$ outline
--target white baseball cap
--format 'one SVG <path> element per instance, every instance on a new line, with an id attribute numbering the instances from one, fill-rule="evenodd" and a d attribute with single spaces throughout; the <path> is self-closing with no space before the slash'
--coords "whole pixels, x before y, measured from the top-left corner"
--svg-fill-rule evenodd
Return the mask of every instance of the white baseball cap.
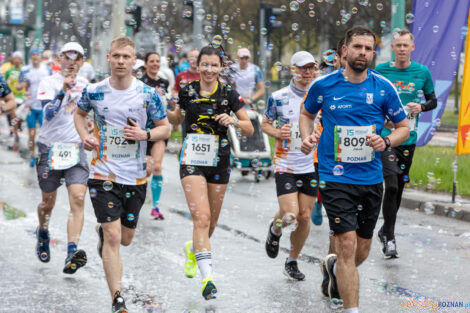
<path id="1" fill-rule="evenodd" d="M 23 59 L 23 56 L 21 52 L 20 51 L 16 51 L 14 52 L 13 52 L 11 56 L 14 58 L 18 58 Z"/>
<path id="2" fill-rule="evenodd" d="M 240 48 L 237 53 L 237 56 L 240 58 L 247 57 L 251 58 L 251 54 L 249 50 L 246 48 Z"/>
<path id="3" fill-rule="evenodd" d="M 145 64 L 143 60 L 139 59 L 137 59 L 135 63 L 135 64 L 132 69 L 135 71 L 136 71 L 140 68 L 145 66 Z"/>
<path id="4" fill-rule="evenodd" d="M 305 64 L 309 64 L 313 63 L 315 64 L 317 63 L 314 58 L 309 52 L 305 51 L 299 51 L 294 54 L 291 59 L 291 66 L 299 66 L 301 67 L 307 65 Z"/>
<path id="5" fill-rule="evenodd" d="M 83 56 L 84 56 L 84 50 L 82 46 L 79 43 L 75 42 L 69 42 L 65 44 L 64 44 L 60 51 L 60 54 L 70 51 L 75 51 L 79 53 Z"/>

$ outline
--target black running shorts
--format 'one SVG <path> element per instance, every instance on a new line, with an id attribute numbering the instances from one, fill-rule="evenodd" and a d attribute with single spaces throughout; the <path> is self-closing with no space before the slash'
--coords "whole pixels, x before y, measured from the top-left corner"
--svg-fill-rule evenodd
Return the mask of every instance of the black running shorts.
<path id="1" fill-rule="evenodd" d="M 330 229 L 336 234 L 339 234 L 351 231 L 356 231 L 357 235 L 368 240 L 372 238 L 374 229 L 380 212 L 383 192 L 383 184 L 381 183 L 374 185 L 356 185 L 333 182 L 326 182 L 325 187 L 320 189 L 323 204 L 329 220 Z"/>
<path id="2" fill-rule="evenodd" d="M 228 184 L 230 176 L 231 169 L 230 168 L 230 155 L 226 156 L 221 156 L 219 161 L 216 167 L 204 166 L 198 166 L 184 165 L 180 164 L 180 178 L 182 179 L 187 176 L 193 175 L 202 176 L 206 178 L 207 183 L 216 184 Z"/>
<path id="3" fill-rule="evenodd" d="M 147 141 L 146 155 L 149 156 L 151 156 L 151 152 L 153 147 L 156 142 L 157 141 Z M 168 139 L 164 140 L 165 144 L 165 148 L 168 144 Z"/>
<path id="4" fill-rule="evenodd" d="M 99 223 L 105 223 L 114 221 L 120 218 L 122 225 L 132 229 L 136 228 L 140 211 L 144 203 L 146 196 L 147 184 L 139 185 L 125 185 L 103 180 L 89 179 L 88 184 L 91 201 L 94 208 L 95 214 Z"/>
<path id="5" fill-rule="evenodd" d="M 276 191 L 278 197 L 285 194 L 293 193 L 297 192 L 305 194 L 311 196 L 316 196 L 316 191 L 317 183 L 316 176 L 314 172 L 311 173 L 295 174 L 283 172 L 275 172 Z"/>

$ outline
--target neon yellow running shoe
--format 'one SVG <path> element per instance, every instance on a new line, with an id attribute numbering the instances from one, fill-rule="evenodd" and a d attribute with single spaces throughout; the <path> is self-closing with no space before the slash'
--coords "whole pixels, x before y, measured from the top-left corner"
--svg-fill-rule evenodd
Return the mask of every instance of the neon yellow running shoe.
<path id="1" fill-rule="evenodd" d="M 188 278 L 192 278 L 196 275 L 197 271 L 197 263 L 195 255 L 193 251 L 191 251 L 191 247 L 192 241 L 187 241 L 184 247 L 184 251 L 186 256 L 185 269 L 185 274 Z"/>
<path id="2" fill-rule="evenodd" d="M 205 279 L 202 281 L 203 285 L 202 290 L 202 296 L 207 300 L 215 299 L 216 297 L 217 290 L 215 285 L 210 275 L 209 277 Z"/>

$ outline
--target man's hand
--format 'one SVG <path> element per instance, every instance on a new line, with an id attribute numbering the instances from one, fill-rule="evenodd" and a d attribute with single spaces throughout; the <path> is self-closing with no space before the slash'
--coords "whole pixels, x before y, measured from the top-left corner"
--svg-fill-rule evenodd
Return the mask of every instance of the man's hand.
<path id="1" fill-rule="evenodd" d="M 252 104 L 252 103 L 251 99 L 247 98 L 243 98 L 243 102 L 244 101 L 246 105 L 251 106 Z"/>
<path id="2" fill-rule="evenodd" d="M 422 110 L 422 109 L 420 104 L 413 102 L 409 102 L 408 104 L 407 102 L 407 107 L 410 108 L 411 113 L 414 114 L 418 114 L 423 111 Z"/>
<path id="3" fill-rule="evenodd" d="M 316 148 L 317 144 L 317 137 L 316 132 L 313 132 L 312 134 L 307 137 L 303 140 L 301 148 L 301 152 L 307 155 L 308 154 L 310 153 Z"/>
<path id="4" fill-rule="evenodd" d="M 124 128 L 124 138 L 128 140 L 141 141 L 146 141 L 147 139 L 147 134 L 145 130 L 141 129 L 139 125 L 134 121 L 130 118 L 129 121 L 132 125 L 126 125 Z"/>
<path id="5" fill-rule="evenodd" d="M 95 137 L 90 135 L 91 136 L 86 137 L 83 141 L 84 149 L 88 151 L 90 151 L 97 147 L 98 145 L 98 143 Z"/>
<path id="6" fill-rule="evenodd" d="M 366 135 L 366 139 L 367 137 L 366 145 L 372 147 L 375 152 L 377 152 L 384 151 L 386 146 L 386 145 L 384 141 L 380 135 L 374 134 L 370 134 Z"/>
<path id="7" fill-rule="evenodd" d="M 279 136 L 278 138 L 282 140 L 286 140 L 291 138 L 291 125 L 289 124 L 284 124 L 279 130 Z"/>
<path id="8" fill-rule="evenodd" d="M 72 88 L 75 84 L 75 76 L 73 75 L 68 75 L 70 76 L 66 76 L 63 85 L 62 90 L 65 92 Z"/>

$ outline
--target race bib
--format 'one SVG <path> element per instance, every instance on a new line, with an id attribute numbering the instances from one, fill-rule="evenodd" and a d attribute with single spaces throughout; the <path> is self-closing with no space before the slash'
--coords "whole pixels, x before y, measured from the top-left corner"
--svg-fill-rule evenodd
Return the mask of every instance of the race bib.
<path id="1" fill-rule="evenodd" d="M 407 106 L 404 107 L 404 108 L 406 115 L 407 113 L 407 118 L 409 126 L 410 131 L 416 131 L 416 123 L 418 116 L 418 114 L 415 114 L 411 113 L 411 109 Z"/>
<path id="2" fill-rule="evenodd" d="M 111 159 L 120 160 L 133 159 L 137 158 L 139 146 L 137 142 L 130 143 L 127 139 L 124 138 L 124 127 L 112 126 L 108 125 L 104 127 L 104 146 L 106 147 L 105 154 L 107 158 Z"/>
<path id="3" fill-rule="evenodd" d="M 288 140 L 284 140 L 284 144 L 288 151 L 294 151 L 299 152 L 301 148 L 302 143 L 302 139 L 300 134 L 299 123 L 297 122 L 292 122 L 291 125 L 291 138 Z"/>
<path id="4" fill-rule="evenodd" d="M 183 144 L 182 151 L 182 155 L 180 163 L 183 165 L 204 166 L 211 166 L 213 167 L 217 166 L 217 161 L 219 144 L 219 140 L 217 135 L 202 134 L 188 134 L 185 139 Z"/>
<path id="5" fill-rule="evenodd" d="M 79 163 L 80 159 L 80 151 L 78 143 L 66 143 L 58 142 L 53 144 L 51 148 L 49 153 L 49 157 L 48 161 L 50 170 L 64 170 L 72 167 Z"/>
<path id="6" fill-rule="evenodd" d="M 376 157 L 373 148 L 366 145 L 366 134 L 375 134 L 376 130 L 375 125 L 365 126 L 342 126 L 336 125 L 334 130 L 335 138 L 335 161 L 347 163 L 360 163 L 371 162 Z"/>

